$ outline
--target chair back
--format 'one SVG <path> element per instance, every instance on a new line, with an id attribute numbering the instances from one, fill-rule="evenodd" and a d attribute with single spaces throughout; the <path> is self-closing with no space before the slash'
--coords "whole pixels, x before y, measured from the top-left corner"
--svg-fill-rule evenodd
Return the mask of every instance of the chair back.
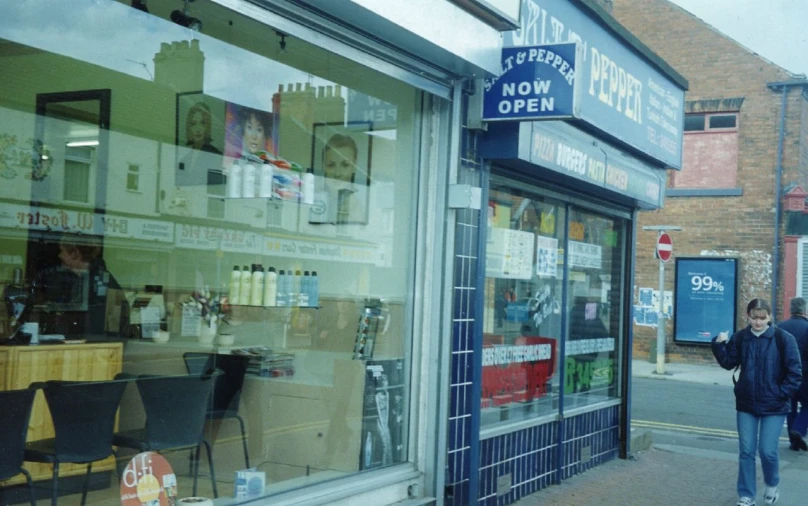
<path id="1" fill-rule="evenodd" d="M 53 420 L 55 435 L 55 452 L 58 459 L 63 462 L 88 463 L 103 459 L 112 454 L 112 443 L 116 414 L 128 381 L 123 380 L 87 382 L 63 381 L 46 381 L 43 391 Z"/>
<path id="2" fill-rule="evenodd" d="M 243 384 L 250 360 L 249 356 L 223 354 L 188 352 L 183 355 L 184 360 L 189 374 L 196 375 L 207 374 L 217 369 L 223 371 L 214 382 L 213 392 L 208 409 L 208 413 L 219 416 L 238 413 Z"/>
<path id="3" fill-rule="evenodd" d="M 202 441 L 205 424 L 205 417 L 215 378 L 222 374 L 218 371 L 212 374 L 175 376 L 141 376 L 136 380 L 146 415 L 146 429 L 149 447 L 156 450 L 197 446 Z"/>
<path id="4" fill-rule="evenodd" d="M 26 389 L 24 390 L 0 391 L 0 441 L 0 480 L 4 480 L 20 474 L 23 462 L 26 438 L 32 408 L 36 391 L 35 389 Z"/>

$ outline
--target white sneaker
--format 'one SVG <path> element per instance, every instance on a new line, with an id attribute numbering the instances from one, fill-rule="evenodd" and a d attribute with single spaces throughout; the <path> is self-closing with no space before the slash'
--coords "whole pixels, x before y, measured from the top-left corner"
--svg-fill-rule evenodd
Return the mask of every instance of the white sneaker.
<path id="1" fill-rule="evenodd" d="M 749 497 L 741 497 L 738 501 L 736 505 L 737 506 L 756 506 L 756 503 L 754 499 Z"/>
<path id="2" fill-rule="evenodd" d="M 771 487 L 767 486 L 765 489 L 764 498 L 764 503 L 768 505 L 769 504 L 774 504 L 779 498 L 779 491 L 777 487 Z"/>

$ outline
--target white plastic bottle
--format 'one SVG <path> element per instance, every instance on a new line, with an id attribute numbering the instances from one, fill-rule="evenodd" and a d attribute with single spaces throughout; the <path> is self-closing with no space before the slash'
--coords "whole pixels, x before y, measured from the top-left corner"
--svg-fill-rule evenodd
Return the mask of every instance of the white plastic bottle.
<path id="1" fill-rule="evenodd" d="M 239 304 L 242 305 L 250 305 L 251 289 L 251 285 L 252 277 L 251 272 L 248 266 L 244 266 L 241 273 Z"/>
<path id="2" fill-rule="evenodd" d="M 228 198 L 240 198 L 242 195 L 242 167 L 238 162 L 234 162 L 231 166 L 228 172 L 227 185 L 227 194 Z"/>
<path id="3" fill-rule="evenodd" d="M 230 304 L 239 304 L 240 300 L 239 292 L 240 292 L 241 273 L 238 265 L 233 267 L 230 278 L 229 289 L 229 298 Z"/>
<path id="4" fill-rule="evenodd" d="M 250 163 L 248 163 L 243 165 L 242 180 L 242 198 L 255 198 L 256 182 L 256 166 Z"/>
<path id="5" fill-rule="evenodd" d="M 301 190 L 303 203 L 310 205 L 314 203 L 314 197 L 315 189 L 314 185 L 315 179 L 313 171 L 310 167 L 302 177 L 302 186 Z"/>
<path id="6" fill-rule="evenodd" d="M 272 198 L 273 169 L 273 165 L 269 163 L 266 163 L 260 166 L 259 187 L 259 197 L 264 198 Z"/>
<path id="7" fill-rule="evenodd" d="M 250 304 L 253 306 L 261 306 L 263 303 L 264 281 L 265 276 L 264 273 L 263 266 L 259 264 L 260 265 L 255 266 L 251 278 L 251 297 Z"/>
<path id="8" fill-rule="evenodd" d="M 274 267 L 269 267 L 265 275 L 264 282 L 264 290 L 263 305 L 266 307 L 273 307 L 277 305 L 277 274 Z"/>

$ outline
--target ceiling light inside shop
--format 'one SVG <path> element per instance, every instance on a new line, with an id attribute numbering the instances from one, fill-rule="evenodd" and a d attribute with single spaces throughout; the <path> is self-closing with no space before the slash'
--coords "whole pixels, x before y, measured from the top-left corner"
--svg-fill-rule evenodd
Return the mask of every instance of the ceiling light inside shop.
<path id="1" fill-rule="evenodd" d="M 83 140 L 81 141 L 75 141 L 67 142 L 66 145 L 68 147 L 79 147 L 92 146 L 96 146 L 100 145 L 98 140 Z"/>

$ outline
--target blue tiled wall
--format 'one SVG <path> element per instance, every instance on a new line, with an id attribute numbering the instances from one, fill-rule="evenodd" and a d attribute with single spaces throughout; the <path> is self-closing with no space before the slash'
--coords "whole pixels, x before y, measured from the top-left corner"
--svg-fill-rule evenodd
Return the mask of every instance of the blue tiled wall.
<path id="1" fill-rule="evenodd" d="M 472 395 L 474 336 L 474 321 L 476 316 L 476 284 L 478 261 L 480 210 L 458 210 L 455 232 L 455 261 L 452 340 L 451 349 L 450 406 L 448 429 L 448 450 L 445 500 L 447 505 L 462 506 L 468 505 L 473 499 L 469 492 L 473 481 L 471 472 L 476 472 L 476 463 L 472 464 L 476 451 L 472 451 L 472 437 L 476 437 L 477 430 L 471 418 L 478 416 L 479 395 Z M 477 133 L 464 127 L 461 134 L 461 152 L 458 182 L 480 188 L 482 182 L 481 161 L 476 154 Z"/>
<path id="2" fill-rule="evenodd" d="M 479 504 L 500 506 L 510 504 L 555 483 L 555 474 L 558 470 L 557 453 L 559 423 L 555 422 L 488 439 L 481 442 L 480 463 Z M 562 480 L 619 456 L 619 407 L 615 406 L 569 418 L 563 421 L 564 430 Z M 509 492 L 498 496 L 497 481 L 498 477 L 511 473 L 511 487 Z M 581 462 L 581 449 L 588 446 L 590 458 L 585 462 Z"/>

